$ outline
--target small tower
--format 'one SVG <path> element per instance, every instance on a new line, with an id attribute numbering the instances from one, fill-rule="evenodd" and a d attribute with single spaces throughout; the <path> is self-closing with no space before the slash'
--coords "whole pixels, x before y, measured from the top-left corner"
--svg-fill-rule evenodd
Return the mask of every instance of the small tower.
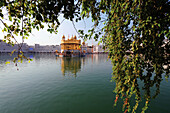
<path id="1" fill-rule="evenodd" d="M 72 40 L 75 38 L 72 36 L 71 39 Z"/>
<path id="2" fill-rule="evenodd" d="M 74 38 L 76 41 L 77 38 L 75 34 Z"/>
<path id="3" fill-rule="evenodd" d="M 85 44 L 84 40 L 82 43 L 83 47 Z"/>
<path id="4" fill-rule="evenodd" d="M 65 36 L 63 34 L 62 39 L 63 40 L 65 40 Z"/>

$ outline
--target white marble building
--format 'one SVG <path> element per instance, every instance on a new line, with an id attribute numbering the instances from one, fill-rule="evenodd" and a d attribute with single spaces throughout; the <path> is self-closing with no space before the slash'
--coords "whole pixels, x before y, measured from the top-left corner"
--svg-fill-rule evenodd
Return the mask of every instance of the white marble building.
<path id="1" fill-rule="evenodd" d="M 93 53 L 104 53 L 107 52 L 103 49 L 103 45 L 95 45 L 93 48 Z"/>
<path id="2" fill-rule="evenodd" d="M 86 42 L 83 42 L 81 46 L 81 52 L 83 53 L 87 53 L 87 45 L 89 45 L 84 43 Z"/>
<path id="3" fill-rule="evenodd" d="M 18 50 L 18 45 L 15 45 L 13 46 L 4 42 L 1 40 L 0 41 L 0 53 L 3 52 L 12 52 L 14 50 Z"/>
<path id="4" fill-rule="evenodd" d="M 38 44 L 35 44 L 35 46 L 29 46 L 28 44 L 24 43 L 22 45 L 22 51 L 25 52 L 55 52 L 57 50 L 59 53 L 61 51 L 61 47 L 58 45 L 48 45 L 42 46 Z M 11 51 L 16 50 L 16 52 L 17 52 L 19 48 L 18 44 L 16 44 L 13 46 L 4 42 L 1 40 L 0 41 L 0 53 L 5 52 L 13 52 Z"/>
<path id="5" fill-rule="evenodd" d="M 61 50 L 61 46 L 57 45 L 50 45 L 40 46 L 39 44 L 35 44 L 34 52 L 55 52 L 57 50 L 59 53 Z"/>

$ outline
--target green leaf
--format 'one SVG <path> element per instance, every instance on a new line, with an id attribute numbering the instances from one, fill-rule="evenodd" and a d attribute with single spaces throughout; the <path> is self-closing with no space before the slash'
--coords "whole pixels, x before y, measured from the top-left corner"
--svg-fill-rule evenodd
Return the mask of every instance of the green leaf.
<path id="1" fill-rule="evenodd" d="M 11 55 L 17 50 L 14 49 L 11 53 Z"/>
<path id="2" fill-rule="evenodd" d="M 160 24 L 157 25 L 160 27 Z"/>
<path id="3" fill-rule="evenodd" d="M 4 64 L 10 64 L 10 62 L 8 61 Z"/>
<path id="4" fill-rule="evenodd" d="M 11 37 L 11 34 L 7 34 L 7 37 Z"/>
<path id="5" fill-rule="evenodd" d="M 12 17 L 10 16 L 9 15 L 9 20 L 12 21 Z"/>
<path id="6" fill-rule="evenodd" d="M 7 31 L 6 27 L 5 29 L 4 27 L 4 31 Z"/>
<path id="7" fill-rule="evenodd" d="M 36 28 L 39 32 L 39 26 L 36 26 Z"/>

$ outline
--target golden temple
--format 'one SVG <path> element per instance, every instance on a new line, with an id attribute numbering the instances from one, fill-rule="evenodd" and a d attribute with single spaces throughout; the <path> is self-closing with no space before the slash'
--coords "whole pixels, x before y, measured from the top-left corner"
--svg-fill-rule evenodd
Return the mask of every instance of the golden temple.
<path id="1" fill-rule="evenodd" d="M 60 43 L 61 47 L 61 53 L 69 52 L 76 53 L 80 53 L 81 51 L 81 46 L 80 48 L 81 42 L 80 38 L 78 41 L 76 36 L 73 37 L 72 35 L 71 39 L 67 39 L 66 41 L 64 34 L 61 41 L 61 45 Z"/>

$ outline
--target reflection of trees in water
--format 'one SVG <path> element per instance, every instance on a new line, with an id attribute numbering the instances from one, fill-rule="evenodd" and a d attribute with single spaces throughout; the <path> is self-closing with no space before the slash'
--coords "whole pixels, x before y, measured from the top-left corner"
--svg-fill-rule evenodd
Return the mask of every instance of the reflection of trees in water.
<path id="1" fill-rule="evenodd" d="M 65 57 L 61 58 L 61 70 L 63 75 L 65 76 L 66 74 L 70 75 L 74 75 L 72 76 L 76 77 L 78 72 L 81 71 L 81 58 L 77 57 L 73 58 L 69 57 Z"/>

